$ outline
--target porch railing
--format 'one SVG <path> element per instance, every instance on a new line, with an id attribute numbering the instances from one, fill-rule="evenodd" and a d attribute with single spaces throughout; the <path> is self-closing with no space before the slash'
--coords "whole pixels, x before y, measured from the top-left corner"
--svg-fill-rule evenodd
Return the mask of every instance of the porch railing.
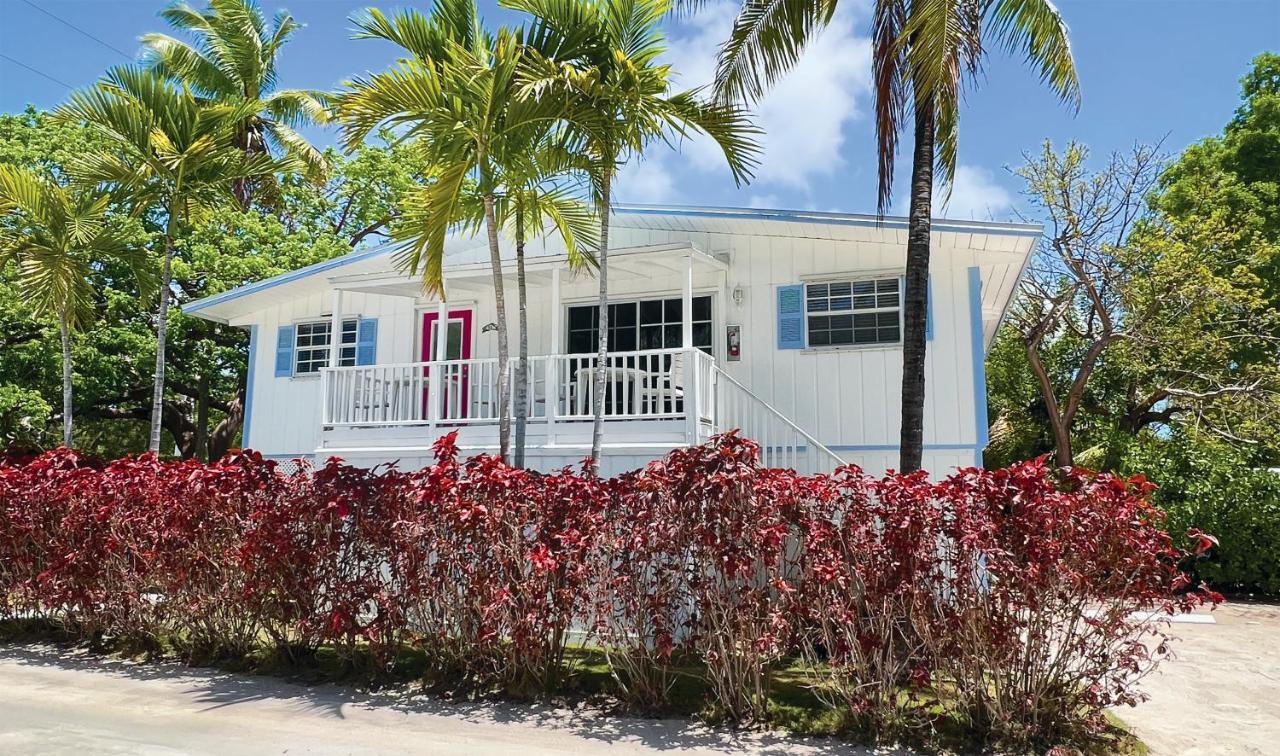
<path id="1" fill-rule="evenodd" d="M 323 420 L 325 426 L 462 425 L 492 424 L 499 421 L 500 383 L 496 358 L 329 368 L 322 370 Z M 605 360 L 603 414 L 609 420 L 686 419 L 696 439 L 699 421 L 709 422 L 715 404 L 712 399 L 714 360 L 699 349 L 665 349 L 608 354 Z M 596 403 L 597 354 L 535 356 L 528 360 L 527 416 L 531 422 L 580 421 L 594 419 Z M 514 380 L 519 366 L 513 361 L 507 378 L 507 402 L 514 402 Z"/>

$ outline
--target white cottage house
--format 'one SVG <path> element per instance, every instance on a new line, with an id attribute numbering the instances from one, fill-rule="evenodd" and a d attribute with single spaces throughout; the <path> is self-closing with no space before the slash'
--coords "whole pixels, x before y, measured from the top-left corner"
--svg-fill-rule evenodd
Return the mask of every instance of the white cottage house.
<path id="1" fill-rule="evenodd" d="M 813 472 L 854 461 L 875 474 L 897 464 L 906 220 L 847 214 L 731 208 L 618 206 L 610 222 L 610 355 L 607 361 L 603 472 L 614 474 L 735 427 L 762 444 L 766 464 Z M 396 270 L 389 247 L 361 251 L 187 304 L 186 313 L 249 330 L 250 346 L 243 444 L 276 459 L 341 457 L 360 466 L 395 461 L 408 470 L 428 462 L 435 438 L 454 429 L 466 453 L 497 451 L 496 315 L 488 250 L 483 238 L 455 237 L 448 241 L 444 273 L 446 301 L 425 295 L 417 280 Z M 933 225 L 924 464 L 933 473 L 979 463 L 987 440 L 984 358 L 1042 229 L 1036 225 L 938 220 Z M 597 314 L 595 277 L 570 269 L 561 244 L 554 237 L 528 244 L 530 390 L 527 461 L 544 471 L 578 463 L 590 450 Z M 514 265 L 508 261 L 505 279 L 514 357 L 516 325 Z"/>

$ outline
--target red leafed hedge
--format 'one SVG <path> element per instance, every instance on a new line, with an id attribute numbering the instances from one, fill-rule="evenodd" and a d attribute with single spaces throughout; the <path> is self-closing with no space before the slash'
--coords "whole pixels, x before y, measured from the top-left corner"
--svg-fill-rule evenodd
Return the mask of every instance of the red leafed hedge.
<path id="1" fill-rule="evenodd" d="M 705 446 L 679 450 L 639 471 L 606 480 L 566 470 L 552 476 L 514 469 L 489 456 L 460 461 L 451 436 L 438 442 L 436 464 L 414 473 L 353 468 L 332 460 L 317 470 L 285 474 L 253 451 L 208 464 L 131 457 L 103 464 L 64 449 L 29 458 L 0 459 L 0 615 L 53 617 L 77 634 L 116 636 L 150 644 L 166 638 L 190 656 L 245 653 L 266 643 L 283 653 L 306 653 L 325 643 L 388 664 L 406 643 L 424 649 L 440 678 L 518 690 L 552 690 L 562 682 L 566 646 L 580 640 L 604 648 L 621 697 L 640 707 L 665 705 L 678 671 L 701 670 L 712 706 L 738 721 L 767 719 L 771 670 L 786 658 L 804 661 L 817 695 L 859 724 L 887 734 L 943 714 L 1010 743 L 1055 742 L 1101 727 L 1104 707 L 1138 700 L 1134 684 L 1167 650 L 1159 618 L 1220 597 L 1189 585 L 1144 480 L 1049 469 L 1042 459 L 999 470 L 965 469 L 938 483 L 918 474 L 870 478 L 852 466 L 831 477 L 760 468 L 755 444 L 731 433 Z"/>

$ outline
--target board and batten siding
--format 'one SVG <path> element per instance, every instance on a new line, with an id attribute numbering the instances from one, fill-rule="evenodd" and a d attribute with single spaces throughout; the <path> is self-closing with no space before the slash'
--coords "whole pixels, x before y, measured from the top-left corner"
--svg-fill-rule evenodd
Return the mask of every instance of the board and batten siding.
<path id="1" fill-rule="evenodd" d="M 890 243 L 879 229 L 864 242 L 780 235 L 765 222 L 726 223 L 724 233 L 630 227 L 623 221 L 610 230 L 616 248 L 684 242 L 728 261 L 728 273 L 702 272 L 695 276 L 694 292 L 712 294 L 716 358 L 733 377 L 842 456 L 875 474 L 896 465 L 899 436 L 901 346 L 880 346 L 787 350 L 777 349 L 776 287 L 815 280 L 902 275 L 905 256 L 905 231 Z M 936 473 L 980 461 L 985 432 L 976 401 L 981 385 L 982 328 L 969 268 L 979 263 L 979 252 L 958 247 L 936 247 L 931 272 L 931 337 L 928 343 L 925 425 L 926 466 Z M 320 381 L 316 378 L 276 378 L 272 369 L 278 326 L 328 316 L 332 297 L 319 293 L 290 299 L 282 294 L 280 301 L 238 321 L 256 325 L 252 445 L 266 455 L 283 456 L 313 453 L 319 442 Z M 344 316 L 378 317 L 378 364 L 418 360 L 420 310 L 436 307 L 427 299 L 349 293 L 344 295 Z M 473 357 L 496 356 L 496 334 L 478 332 L 496 317 L 487 277 L 457 286 L 449 295 L 450 308 L 475 307 Z M 529 289 L 530 355 L 546 354 L 551 348 L 550 294 L 545 275 L 531 277 Z M 631 275 L 610 275 L 611 298 L 622 300 L 656 295 L 680 296 L 679 274 Z M 564 273 L 560 290 L 564 305 L 593 301 L 598 288 L 594 277 Z M 725 363 L 725 325 L 742 325 L 742 360 Z M 517 346 L 514 282 L 507 290 L 513 356 Z M 736 305 L 731 293 L 740 286 L 745 297 Z M 554 243 L 540 251 L 556 254 Z"/>
<path id="2" fill-rule="evenodd" d="M 776 287 L 816 280 L 901 275 L 905 257 L 905 238 L 898 244 L 735 233 L 695 233 L 622 228 L 610 231 L 620 246 L 690 241 L 709 254 L 727 254 L 730 261 L 725 288 L 726 296 L 739 286 L 744 294 L 742 306 L 734 305 L 731 296 L 720 297 L 715 314 L 717 341 L 724 341 L 724 324 L 742 324 L 742 360 L 720 363 L 736 379 L 846 459 L 858 462 L 874 473 L 896 465 L 900 425 L 901 347 L 896 345 L 786 350 L 777 349 Z M 974 356 L 984 351 L 971 326 L 975 312 L 969 272 L 975 257 L 952 249 L 936 249 L 931 270 L 931 338 L 927 344 L 925 429 L 926 463 L 938 471 L 980 462 L 979 446 L 985 444 L 985 428 L 979 429 L 975 398 L 978 385 Z"/>
<path id="3" fill-rule="evenodd" d="M 319 444 L 319 415 L 321 403 L 320 376 L 277 377 L 274 371 L 278 328 L 303 322 L 328 319 L 332 306 L 332 297 L 323 293 L 296 297 L 283 297 L 275 304 L 257 312 L 251 317 L 255 326 L 253 383 L 251 387 L 253 412 L 249 437 L 250 446 L 268 456 L 280 458 L 312 455 Z M 376 318 L 378 322 L 375 363 L 405 362 L 413 360 L 412 345 L 416 335 L 411 299 L 356 293 L 345 293 L 343 299 L 343 318 Z"/>

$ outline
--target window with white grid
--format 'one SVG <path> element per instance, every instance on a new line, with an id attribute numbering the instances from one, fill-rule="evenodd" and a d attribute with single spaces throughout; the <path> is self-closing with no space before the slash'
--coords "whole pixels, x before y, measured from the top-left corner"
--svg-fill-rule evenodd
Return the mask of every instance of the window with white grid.
<path id="1" fill-rule="evenodd" d="M 303 375 L 314 374 L 329 364 L 331 321 L 325 320 L 297 324 L 295 332 L 294 367 L 294 375 Z M 354 366 L 356 362 L 356 353 L 358 320 L 352 319 L 342 321 L 342 329 L 339 366 Z"/>
<path id="2" fill-rule="evenodd" d="M 901 340 L 901 301 L 900 278 L 891 278 L 815 283 L 806 284 L 807 345 L 811 347 L 824 347 L 899 344 Z"/>

